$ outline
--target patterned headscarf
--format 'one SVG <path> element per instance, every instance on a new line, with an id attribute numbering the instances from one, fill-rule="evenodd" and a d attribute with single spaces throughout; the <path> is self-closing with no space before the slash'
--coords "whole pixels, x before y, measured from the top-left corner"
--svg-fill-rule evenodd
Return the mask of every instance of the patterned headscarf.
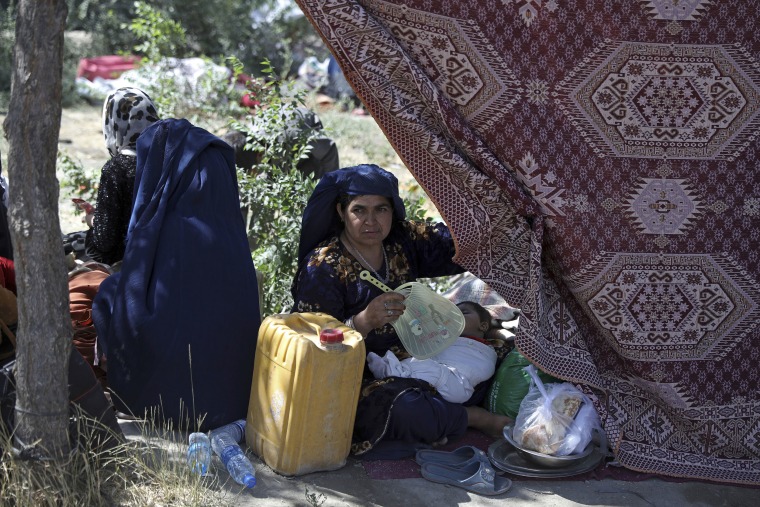
<path id="1" fill-rule="evenodd" d="M 107 148 L 111 156 L 121 153 L 127 155 L 135 156 L 136 141 L 141 133 L 153 123 L 160 119 L 154 104 L 148 95 L 138 88 L 124 87 L 116 90 L 107 97 L 104 104 L 102 117 L 103 121 L 103 131 Z"/>
<path id="2" fill-rule="evenodd" d="M 403 200 L 400 198 L 397 178 L 391 173 L 373 164 L 364 164 L 329 172 L 322 177 L 310 197 L 304 212 L 299 247 L 299 265 L 310 251 L 339 228 L 340 219 L 336 209 L 336 201 L 341 194 L 356 195 L 378 195 L 386 197 L 392 201 L 394 209 L 394 218 L 398 220 L 404 220 L 406 216 Z"/>

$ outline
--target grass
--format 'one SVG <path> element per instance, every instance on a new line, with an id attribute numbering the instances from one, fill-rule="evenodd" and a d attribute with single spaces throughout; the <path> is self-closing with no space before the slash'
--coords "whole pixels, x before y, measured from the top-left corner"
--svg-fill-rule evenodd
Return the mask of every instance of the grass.
<path id="1" fill-rule="evenodd" d="M 141 434 L 126 440 L 109 449 L 99 446 L 97 433 L 106 431 L 95 421 L 78 418 L 75 424 L 76 432 L 79 436 L 79 444 L 66 460 L 57 461 L 24 460 L 14 456 L 10 437 L 5 433 L 0 440 L 2 459 L 0 463 L 0 505 L 24 507 L 29 506 L 86 507 L 201 506 L 217 507 L 230 504 L 229 493 L 224 491 L 220 479 L 213 474 L 203 477 L 193 474 L 183 459 L 186 451 L 185 433 L 173 431 L 171 427 L 160 428 L 147 421 L 141 428 Z"/>
<path id="2" fill-rule="evenodd" d="M 325 127 L 328 136 L 334 139 L 338 147 L 342 166 L 347 166 L 365 163 L 374 163 L 390 170 L 398 171 L 404 168 L 402 162 L 385 137 L 377 123 L 370 117 L 360 116 L 345 113 L 335 109 L 327 109 L 318 113 Z"/>

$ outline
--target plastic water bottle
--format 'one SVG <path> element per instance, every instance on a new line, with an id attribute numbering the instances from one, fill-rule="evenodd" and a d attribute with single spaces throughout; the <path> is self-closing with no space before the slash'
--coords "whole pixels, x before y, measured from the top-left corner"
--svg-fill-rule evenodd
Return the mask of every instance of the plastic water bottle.
<path id="1" fill-rule="evenodd" d="M 225 465 L 232 478 L 239 484 L 249 488 L 255 487 L 256 482 L 255 473 L 255 469 L 238 444 L 243 439 L 245 426 L 245 420 L 242 419 L 210 431 L 211 447 L 220 458 Z"/>
<path id="2" fill-rule="evenodd" d="M 188 465 L 194 473 L 206 476 L 209 467 L 211 456 L 211 446 L 209 437 L 204 433 L 195 432 L 189 435 L 189 446 L 187 456 L 187 461 Z"/>

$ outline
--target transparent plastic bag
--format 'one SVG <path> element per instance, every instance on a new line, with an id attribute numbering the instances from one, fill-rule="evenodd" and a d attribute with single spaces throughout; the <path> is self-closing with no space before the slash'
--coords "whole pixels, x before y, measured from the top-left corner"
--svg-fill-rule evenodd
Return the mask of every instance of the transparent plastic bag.
<path id="1" fill-rule="evenodd" d="M 563 456 L 582 452 L 592 439 L 595 430 L 602 430 L 598 415 L 588 397 L 572 384 L 566 383 L 543 384 L 534 366 L 530 365 L 525 368 L 531 378 L 531 387 L 522 402 L 514 425 L 513 440 L 524 448 L 550 455 Z"/>

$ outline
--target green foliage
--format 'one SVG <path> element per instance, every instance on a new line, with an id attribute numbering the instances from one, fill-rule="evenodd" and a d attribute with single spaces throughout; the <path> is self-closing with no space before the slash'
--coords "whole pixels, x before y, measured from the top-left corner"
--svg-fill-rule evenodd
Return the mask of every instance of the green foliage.
<path id="1" fill-rule="evenodd" d="M 203 54 L 215 59 L 223 55 L 233 55 L 240 59 L 251 74 L 260 76 L 264 73 L 260 63 L 267 58 L 277 68 L 290 75 L 305 57 L 313 54 L 324 60 L 329 53 L 319 37 L 293 1 L 262 0 L 153 0 L 149 4 L 165 18 L 173 21 L 185 28 L 186 44 L 178 49 L 189 54 Z M 69 8 L 68 30 L 84 30 L 94 35 L 98 54 L 115 54 L 135 45 L 133 33 L 120 27 L 131 24 L 136 16 L 134 3 L 122 0 L 67 0 Z M 179 53 L 164 52 L 162 55 L 180 57 Z"/>
<path id="2" fill-rule="evenodd" d="M 6 8 L 0 9 L 0 109 L 5 110 L 8 106 L 10 98 L 11 83 L 13 72 L 13 53 L 15 41 L 16 2 L 7 2 Z M 62 74 L 62 107 L 68 107 L 80 101 L 75 89 L 75 80 L 78 61 L 81 54 L 86 51 L 86 47 L 76 41 L 71 37 L 65 37 L 64 44 L 64 54 Z"/>
<path id="3" fill-rule="evenodd" d="M 204 55 L 217 61 L 226 55 L 235 57 L 243 63 L 249 75 L 264 76 L 264 68 L 260 62 L 268 60 L 285 75 L 293 75 L 300 63 L 308 56 L 315 55 L 321 60 L 328 56 L 329 52 L 306 18 L 292 1 L 266 0 L 155 0 L 149 2 L 136 2 L 120 0 L 67 0 L 68 11 L 67 30 L 86 32 L 88 47 L 66 47 L 66 60 L 64 64 L 64 108 L 79 100 L 74 88 L 74 75 L 79 57 L 130 52 L 136 47 L 150 59 L 159 55 L 179 58 L 190 55 Z M 3 8 L 0 12 L 0 108 L 7 104 L 10 89 L 12 48 L 15 29 L 15 7 L 17 1 L 2 2 Z M 133 26 L 138 32 L 127 29 Z"/>
<path id="4" fill-rule="evenodd" d="M 8 107 L 10 95 L 11 81 L 13 72 L 12 63 L 13 48 L 15 43 L 15 2 L 10 2 L 7 8 L 0 10 L 0 108 L 4 110 Z"/>
<path id="5" fill-rule="evenodd" d="M 144 2 L 138 1 L 134 3 L 135 15 L 128 26 L 130 30 L 140 42 L 135 48 L 136 53 L 143 55 L 147 63 L 158 62 L 165 56 L 181 57 L 186 47 L 186 32 L 180 23 L 166 16 L 163 12 Z"/>
<path id="6" fill-rule="evenodd" d="M 72 195 L 94 203 L 96 199 L 99 180 L 99 176 L 93 176 L 87 173 L 81 163 L 75 160 L 64 151 L 59 151 L 57 158 L 57 169 L 62 172 L 64 176 L 62 182 L 64 186 L 69 188 Z"/>
<path id="7" fill-rule="evenodd" d="M 147 63 L 140 66 L 132 77 L 135 84 L 151 96 L 162 118 L 184 118 L 192 123 L 202 125 L 210 131 L 215 131 L 229 123 L 228 117 L 239 117 L 246 113 L 245 108 L 239 104 L 243 92 L 230 85 L 235 79 L 228 66 L 219 65 L 207 57 L 200 57 L 196 62 L 204 70 L 194 81 L 180 77 L 181 73 L 177 67 L 182 64 L 177 59 L 165 59 L 155 63 Z"/>
<path id="8" fill-rule="evenodd" d="M 264 306 L 262 310 L 265 315 L 287 311 L 293 305 L 289 288 L 297 266 L 297 247 L 299 239 L 301 217 L 307 201 L 317 183 L 312 177 L 303 175 L 296 167 L 300 159 L 307 154 L 309 141 L 316 135 L 312 130 L 298 130 L 295 135 L 285 135 L 297 121 L 297 108 L 303 105 L 303 98 L 300 94 L 289 95 L 278 80 L 273 80 L 259 87 L 257 98 L 266 106 L 258 108 L 242 122 L 233 122 L 232 127 L 244 133 L 249 141 L 245 148 L 254 152 L 258 161 L 253 174 L 238 170 L 241 205 L 250 209 L 248 236 L 253 250 L 253 258 L 257 269 L 264 277 Z M 264 68 L 272 76 L 274 71 L 269 63 L 265 62 Z"/>
<path id="9" fill-rule="evenodd" d="M 145 55 L 134 77 L 135 83 L 152 97 L 162 117 L 184 118 L 193 123 L 203 124 L 212 130 L 225 123 L 228 116 L 236 117 L 245 113 L 240 103 L 242 93 L 232 85 L 242 71 L 244 65 L 235 57 L 229 57 L 221 66 L 205 55 L 195 62 L 205 70 L 196 80 L 183 79 L 182 62 L 175 58 L 186 45 L 185 29 L 181 24 L 168 18 L 154 7 L 144 2 L 135 2 L 136 16 L 128 27 L 135 36 L 137 43 L 135 52 Z"/>
<path id="10" fill-rule="evenodd" d="M 283 76 L 292 76 L 296 74 L 299 65 L 309 56 L 314 56 L 321 61 L 329 56 L 329 52 L 307 19 L 292 1 L 286 2 L 272 0 L 259 2 L 254 12 L 251 30 L 254 36 L 243 42 L 244 52 L 237 53 L 254 75 L 266 75 L 266 67 L 257 65 L 265 59 L 272 62 L 273 67 L 282 70 Z"/>
<path id="11" fill-rule="evenodd" d="M 265 316 L 290 310 L 293 303 L 289 288 L 297 266 L 297 251 L 300 232 L 300 221 L 307 200 L 315 185 L 315 181 L 309 176 L 303 176 L 298 170 L 284 171 L 275 165 L 268 172 L 254 178 L 239 170 L 239 185 L 241 193 L 241 204 L 247 204 L 251 210 L 249 240 L 254 247 L 253 256 L 255 267 L 264 277 L 265 282 L 262 288 L 264 303 L 262 311 Z"/>
<path id="12" fill-rule="evenodd" d="M 70 107 L 80 102 L 81 99 L 76 89 L 76 76 L 79 60 L 82 54 L 86 54 L 90 44 L 86 41 L 68 35 L 64 37 L 64 51 L 62 75 L 62 107 Z"/>
<path id="13" fill-rule="evenodd" d="M 407 219 L 421 221 L 429 221 L 432 219 L 427 216 L 427 196 L 419 194 L 418 190 L 413 192 L 409 192 L 404 198 Z"/>
<path id="14" fill-rule="evenodd" d="M 91 50 L 80 56 L 92 56 L 108 54 L 118 54 L 124 52 L 126 48 L 132 48 L 136 43 L 132 33 L 122 27 L 129 23 L 134 15 L 134 5 L 133 1 L 115 0 L 67 0 L 68 7 L 67 30 L 86 32 L 91 40 Z"/>

